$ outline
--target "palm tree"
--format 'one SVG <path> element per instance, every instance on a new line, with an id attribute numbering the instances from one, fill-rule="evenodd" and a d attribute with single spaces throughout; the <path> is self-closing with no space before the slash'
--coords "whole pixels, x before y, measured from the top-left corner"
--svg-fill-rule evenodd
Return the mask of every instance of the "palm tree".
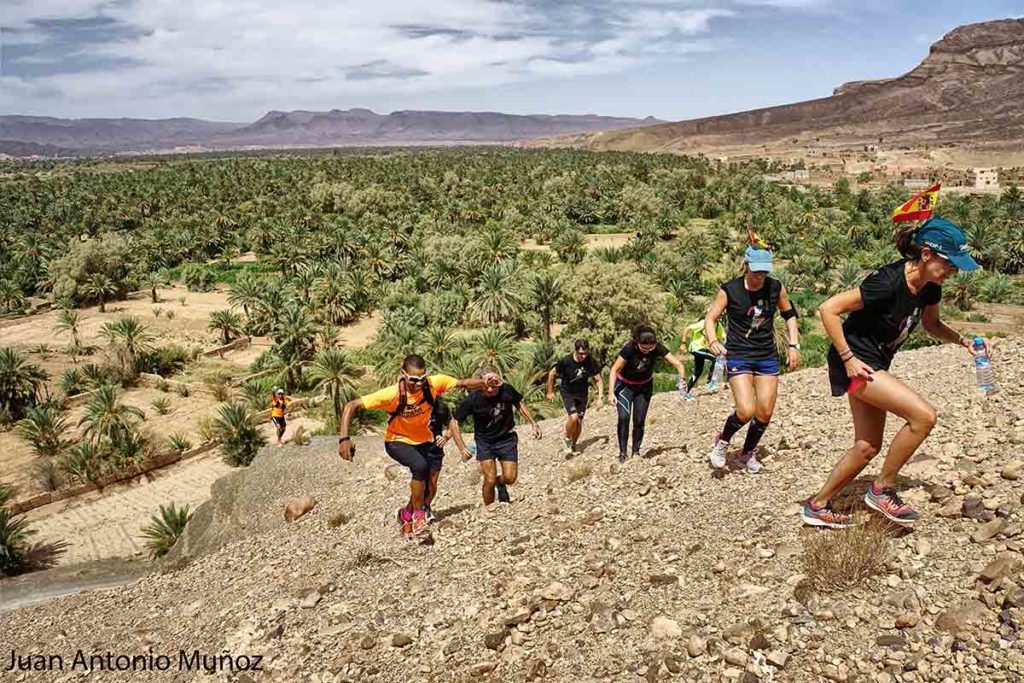
<path id="1" fill-rule="evenodd" d="M 8 347 L 0 347 L 0 412 L 8 415 L 11 420 L 19 420 L 24 416 L 26 408 L 36 402 L 41 389 L 48 378 L 47 373 L 38 366 L 28 362 L 27 355 Z"/>
<path id="2" fill-rule="evenodd" d="M 34 453 L 38 456 L 57 456 L 74 442 L 63 437 L 68 431 L 68 423 L 61 411 L 55 404 L 49 403 L 27 408 L 25 417 L 16 423 L 15 430 L 18 436 L 29 443 Z"/>
<path id="3" fill-rule="evenodd" d="M 243 274 L 228 289 L 227 300 L 233 306 L 240 306 L 246 319 L 250 318 L 250 310 L 257 306 L 265 289 L 266 284 L 256 277 L 249 274 Z"/>
<path id="4" fill-rule="evenodd" d="M 68 475 L 82 483 L 95 481 L 102 474 L 104 450 L 101 446 L 84 440 L 72 447 L 64 457 L 61 467 Z"/>
<path id="5" fill-rule="evenodd" d="M 80 330 L 80 326 L 84 318 L 79 310 L 75 309 L 63 309 L 60 313 L 55 328 L 60 331 L 70 331 L 72 335 L 74 349 L 81 349 Z"/>
<path id="6" fill-rule="evenodd" d="M 274 339 L 274 353 L 286 366 L 287 383 L 289 388 L 297 387 L 299 378 L 299 364 L 313 356 L 316 334 L 316 327 L 311 315 L 300 305 L 293 303 L 285 307 L 280 313 L 272 332 Z"/>
<path id="7" fill-rule="evenodd" d="M 137 359 L 140 353 L 149 349 L 154 337 L 136 316 L 122 316 L 112 323 L 103 324 L 100 334 L 117 347 L 120 352 L 123 369 L 130 373 L 134 373 L 137 368 Z"/>
<path id="8" fill-rule="evenodd" d="M 423 335 L 423 347 L 426 360 L 436 366 L 444 366 L 446 361 L 456 351 L 455 338 L 449 327 L 438 325 L 427 327 Z"/>
<path id="9" fill-rule="evenodd" d="M 260 448 L 266 445 L 266 439 L 258 430 L 253 417 L 246 405 L 239 403 L 226 403 L 219 406 L 219 416 L 213 423 L 213 435 L 219 442 L 224 461 L 233 466 L 248 466 Z"/>
<path id="10" fill-rule="evenodd" d="M 20 285 L 12 280 L 0 281 L 0 313 L 17 313 L 24 310 L 26 301 L 24 294 L 21 289 Z"/>
<path id="11" fill-rule="evenodd" d="M 943 287 L 943 300 L 961 311 L 970 311 L 978 291 L 978 279 L 975 272 L 966 272 L 962 271 L 953 276 Z"/>
<path id="12" fill-rule="evenodd" d="M 472 347 L 474 351 L 474 357 L 479 364 L 492 363 L 504 372 L 514 366 L 518 357 L 518 349 L 515 339 L 508 331 L 494 327 L 484 329 L 472 338 Z"/>
<path id="13" fill-rule="evenodd" d="M 209 319 L 208 329 L 212 331 L 219 331 L 221 335 L 221 343 L 225 345 L 229 343 L 241 333 L 241 321 L 238 315 L 229 309 L 224 309 L 212 312 Z"/>
<path id="14" fill-rule="evenodd" d="M 150 523 L 141 529 L 142 534 L 148 539 L 145 544 L 150 553 L 151 560 L 164 556 L 178 540 L 191 517 L 190 507 L 186 505 L 177 508 L 172 501 L 167 507 L 160 505 L 158 513 L 152 515 Z"/>
<path id="15" fill-rule="evenodd" d="M 357 368 L 347 353 L 342 348 L 323 348 L 316 354 L 310 367 L 310 379 L 316 382 L 315 389 L 323 392 L 331 400 L 334 412 L 335 424 L 339 425 L 341 421 L 341 414 L 344 403 L 352 397 L 354 390 L 354 384 L 353 380 L 357 375 Z"/>
<path id="16" fill-rule="evenodd" d="M 114 295 L 117 291 L 113 282 L 110 277 L 102 273 L 94 273 L 87 276 L 85 281 L 81 286 L 83 293 L 91 299 L 98 300 L 99 306 L 99 312 L 105 312 L 105 304 L 107 297 Z"/>
<path id="17" fill-rule="evenodd" d="M 85 414 L 77 424 L 86 426 L 82 434 L 94 443 L 102 441 L 112 442 L 116 441 L 133 430 L 138 421 L 144 420 L 144 414 L 139 408 L 121 403 L 122 392 L 117 386 L 105 385 L 98 389 L 85 408 Z"/>
<path id="18" fill-rule="evenodd" d="M 544 271 L 534 274 L 528 281 L 527 292 L 527 299 L 533 310 L 540 316 L 543 327 L 543 341 L 548 342 L 551 337 L 551 328 L 555 310 L 562 297 L 561 281 L 556 274 L 549 271 Z"/>
<path id="19" fill-rule="evenodd" d="M 476 316 L 485 323 L 496 324 L 503 321 L 511 321 L 519 317 L 523 309 L 523 305 L 519 298 L 516 285 L 517 280 L 515 269 L 502 265 L 487 268 L 481 275 L 474 297 L 472 308 Z"/>
<path id="20" fill-rule="evenodd" d="M 151 300 L 153 304 L 159 303 L 158 288 L 165 285 L 169 282 L 169 278 L 166 272 L 162 270 L 155 270 L 149 272 L 143 276 L 141 284 L 150 290 Z"/>

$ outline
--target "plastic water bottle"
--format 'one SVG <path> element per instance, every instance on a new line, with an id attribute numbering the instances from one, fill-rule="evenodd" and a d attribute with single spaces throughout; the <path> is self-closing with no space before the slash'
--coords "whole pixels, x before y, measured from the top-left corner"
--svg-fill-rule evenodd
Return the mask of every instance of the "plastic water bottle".
<path id="1" fill-rule="evenodd" d="M 681 395 L 685 395 L 686 391 L 686 379 L 682 375 L 678 375 L 676 384 L 677 392 Z"/>
<path id="2" fill-rule="evenodd" d="M 726 363 L 726 359 L 724 355 L 720 355 L 716 357 L 714 368 L 713 370 L 711 383 L 715 386 L 719 386 L 723 383 Z"/>
<path id="3" fill-rule="evenodd" d="M 975 355 L 974 360 L 976 372 L 976 381 L 977 385 L 982 392 L 988 395 L 996 392 L 997 388 L 994 371 L 991 361 L 986 351 L 983 338 L 979 337 L 974 337 L 973 344 Z"/>
<path id="4" fill-rule="evenodd" d="M 476 457 L 477 453 L 477 445 L 475 441 L 475 440 L 468 445 L 468 449 L 470 453 L 471 453 L 473 457 Z"/>

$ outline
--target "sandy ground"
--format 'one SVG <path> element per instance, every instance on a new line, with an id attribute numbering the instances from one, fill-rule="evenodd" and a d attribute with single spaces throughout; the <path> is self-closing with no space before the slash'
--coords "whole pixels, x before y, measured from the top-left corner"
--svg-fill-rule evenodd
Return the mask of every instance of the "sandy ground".
<path id="1" fill-rule="evenodd" d="M 378 311 L 374 311 L 367 316 L 361 317 L 353 324 L 340 328 L 338 338 L 339 345 L 348 348 L 363 348 L 370 342 L 382 324 L 382 314 Z"/>
<path id="2" fill-rule="evenodd" d="M 133 481 L 114 485 L 66 501 L 62 501 L 28 512 L 26 517 L 38 532 L 34 540 L 45 543 L 67 541 L 70 545 L 59 561 L 60 565 L 114 558 L 129 558 L 145 553 L 145 539 L 138 533 L 162 503 L 189 504 L 194 508 L 209 498 L 210 487 L 214 481 L 234 469 L 222 462 L 219 450 L 210 452 L 147 474 Z M 323 425 L 318 421 L 299 416 L 288 421 L 284 448 L 280 449 L 281 457 L 292 457 L 303 452 L 289 443 L 299 424 L 309 433 Z M 259 427 L 274 451 L 279 451 L 273 445 L 275 437 L 274 426 L 268 422 Z"/>
<path id="3" fill-rule="evenodd" d="M 185 398 L 173 391 L 163 392 L 148 387 L 138 387 L 126 392 L 123 397 L 124 403 L 140 408 L 146 417 L 141 427 L 156 439 L 158 444 L 165 444 L 168 436 L 175 433 L 185 434 L 195 444 L 199 444 L 198 425 L 202 415 L 211 415 L 217 402 L 207 395 L 196 392 Z M 19 492 L 18 498 L 25 497 L 41 490 L 35 482 L 33 474 L 34 466 L 39 460 L 30 450 L 27 444 L 12 432 L 1 432 L 0 437 L 0 480 L 15 485 Z M 71 436 L 78 437 L 81 431 L 76 426 L 85 413 L 85 405 L 73 407 L 66 415 L 68 424 L 72 426 Z M 157 397 L 165 397 L 169 403 L 170 412 L 165 415 L 158 414 L 151 404 Z"/>
<path id="4" fill-rule="evenodd" d="M 634 235 L 634 233 L 611 233 L 607 234 L 588 234 L 584 235 L 585 244 L 588 248 L 609 247 L 620 247 L 627 243 Z M 538 244 L 533 238 L 529 238 L 522 241 L 519 246 L 521 250 L 532 251 L 551 251 L 550 246 L 545 244 Z"/>
<path id="5" fill-rule="evenodd" d="M 222 462 L 217 450 L 196 458 L 175 464 L 132 481 L 114 485 L 71 499 L 32 510 L 25 516 L 37 532 L 33 541 L 47 543 L 63 541 L 70 545 L 59 561 L 61 565 L 117 557 L 128 557 L 145 553 L 144 540 L 139 531 L 162 504 L 188 504 L 194 508 L 208 498 L 211 483 L 233 469 Z"/>

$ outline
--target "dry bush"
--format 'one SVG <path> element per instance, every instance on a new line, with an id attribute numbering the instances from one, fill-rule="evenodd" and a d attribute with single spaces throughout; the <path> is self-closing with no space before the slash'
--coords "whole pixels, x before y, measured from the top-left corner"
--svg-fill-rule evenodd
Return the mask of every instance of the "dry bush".
<path id="1" fill-rule="evenodd" d="M 311 441 L 311 437 L 308 433 L 303 425 L 298 425 L 294 431 L 291 440 L 293 444 L 303 446 L 309 444 Z"/>
<path id="2" fill-rule="evenodd" d="M 819 591 L 832 591 L 849 588 L 866 579 L 884 572 L 890 551 L 889 538 L 886 532 L 886 524 L 874 516 L 850 529 L 813 532 L 803 538 L 803 556 L 804 572 Z"/>
<path id="3" fill-rule="evenodd" d="M 593 472 L 593 467 L 592 463 L 580 462 L 569 464 L 566 472 L 569 482 L 577 482 L 589 478 Z"/>

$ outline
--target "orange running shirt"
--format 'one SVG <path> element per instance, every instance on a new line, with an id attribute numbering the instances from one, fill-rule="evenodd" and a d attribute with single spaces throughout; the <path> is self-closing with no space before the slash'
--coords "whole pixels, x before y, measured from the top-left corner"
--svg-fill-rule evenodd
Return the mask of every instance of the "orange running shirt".
<path id="1" fill-rule="evenodd" d="M 275 397 L 272 400 L 272 417 L 284 417 L 285 410 L 287 406 L 291 401 L 287 398 L 280 400 Z"/>
<path id="2" fill-rule="evenodd" d="M 388 442 L 395 441 L 415 445 L 433 441 L 433 435 L 429 427 L 429 422 L 432 408 L 423 398 L 422 389 L 413 389 L 407 384 L 406 406 L 402 413 L 391 420 L 387 427 L 384 440 Z M 382 410 L 390 413 L 397 410 L 400 398 L 398 385 L 396 384 L 361 397 L 363 408 L 369 410 Z M 447 375 L 431 375 L 428 379 L 433 397 L 439 397 L 457 386 L 458 379 Z"/>

